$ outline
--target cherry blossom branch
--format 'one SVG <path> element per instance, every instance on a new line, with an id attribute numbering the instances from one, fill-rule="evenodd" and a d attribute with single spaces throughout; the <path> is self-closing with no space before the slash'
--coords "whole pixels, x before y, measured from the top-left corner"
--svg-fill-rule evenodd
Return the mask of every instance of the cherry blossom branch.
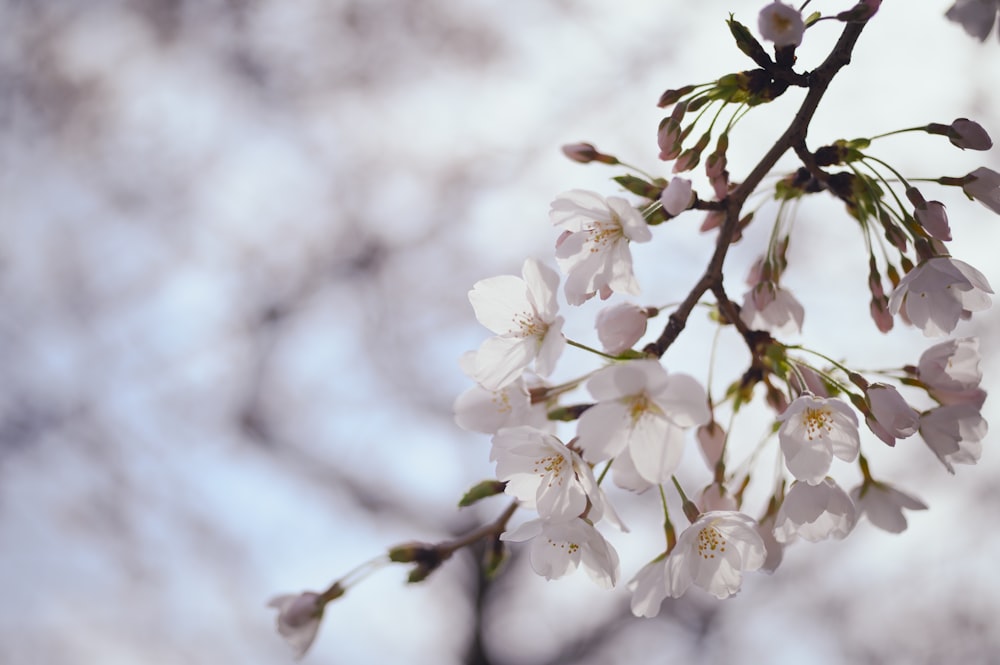
<path id="1" fill-rule="evenodd" d="M 704 273 L 686 297 L 672 314 L 658 339 L 645 347 L 643 352 L 661 358 L 683 330 L 694 307 L 706 291 L 712 290 L 717 297 L 723 281 L 723 268 L 728 251 L 740 227 L 741 211 L 746 200 L 783 155 L 790 149 L 797 148 L 796 152 L 805 152 L 805 141 L 810 123 L 820 102 L 836 74 L 850 62 L 853 49 L 866 23 L 865 21 L 847 23 L 842 34 L 824 62 L 807 75 L 809 92 L 789 126 L 741 184 L 728 195 L 725 218 L 720 228 L 715 250 Z M 735 323 L 740 317 L 727 317 Z M 741 334 L 748 340 L 747 334 L 741 329 Z M 751 352 L 757 354 L 752 345 Z"/>

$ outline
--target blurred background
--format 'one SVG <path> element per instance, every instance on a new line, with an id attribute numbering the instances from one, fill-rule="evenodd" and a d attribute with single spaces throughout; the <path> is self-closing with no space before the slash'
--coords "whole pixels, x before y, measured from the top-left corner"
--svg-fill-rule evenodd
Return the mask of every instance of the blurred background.
<path id="1" fill-rule="evenodd" d="M 282 663 L 292 660 L 264 603 L 275 594 L 317 589 L 395 543 L 449 538 L 499 514 L 503 498 L 459 511 L 455 503 L 468 486 L 491 475 L 489 436 L 463 432 L 452 421 L 452 400 L 469 385 L 456 360 L 486 337 L 466 300 L 473 281 L 519 270 L 528 255 L 554 264 L 548 205 L 559 192 L 580 187 L 616 195 L 618 169 L 568 162 L 558 147 L 580 139 L 663 176 L 655 141 L 661 91 L 750 67 L 723 23 L 731 11 L 752 28 L 762 2 L 648 0 L 464 0 L 94 0 L 90 2 L 0 0 L 0 442 L 0 662 L 12 665 Z M 383 569 L 331 605 L 307 663 L 510 664 L 657 662 L 999 663 L 998 460 L 987 437 L 981 463 L 949 475 L 916 436 L 890 450 L 870 437 L 862 443 L 877 475 L 923 498 L 931 510 L 910 514 L 910 530 L 893 536 L 862 522 L 846 541 L 793 545 L 774 576 L 750 574 L 739 597 L 720 603 L 696 589 L 649 621 L 630 617 L 627 590 L 601 591 L 581 572 L 547 584 L 517 551 L 497 583 L 482 585 L 474 557 L 463 551 L 423 584 L 407 587 L 403 567 Z M 999 47 L 994 36 L 981 45 L 942 17 L 949 1 L 888 2 L 863 35 L 853 62 L 833 84 L 809 134 L 810 145 L 969 116 L 1000 137 Z M 843 207 L 823 195 L 801 205 L 785 283 L 807 307 L 803 343 L 862 368 L 901 367 L 934 342 L 903 326 L 882 337 L 868 318 L 864 245 Z M 694 215 L 657 229 L 653 242 L 634 248 L 644 304 L 665 304 L 686 295 L 715 242 Z M 883 139 L 872 150 L 912 177 L 960 176 L 983 164 L 1000 171 L 1000 153 L 961 153 L 943 138 L 916 134 Z M 995 257 L 1000 220 L 958 193 L 927 185 L 923 194 L 949 205 L 955 254 L 1000 283 Z M 612 493 L 633 533 L 608 535 L 619 548 L 625 581 L 658 552 L 658 498 Z M 794 92 L 749 116 L 732 138 L 729 169 L 738 181 L 786 126 L 802 94 Z M 664 363 L 705 380 L 711 326 L 698 314 Z M 761 250 L 775 209 L 763 199 L 758 223 L 733 250 L 728 289 L 738 299 L 747 267 Z M 984 388 L 996 390 L 999 374 L 996 308 L 956 331 L 982 337 Z M 833 21 L 811 28 L 799 56 L 803 70 L 816 66 L 840 32 Z M 745 368 L 746 354 L 724 334 L 713 389 L 717 394 Z M 591 344 L 597 302 L 567 314 L 569 335 Z M 698 454 L 688 451 L 684 471 L 692 486 L 709 481 Z M 766 432 L 766 421 L 736 422 L 749 451 Z M 560 369 L 569 376 L 591 361 L 571 348 Z M 857 469 L 844 464 L 843 485 L 858 483 Z M 816 5 L 826 12 L 847 8 L 846 2 Z M 998 424 L 992 399 L 983 415 Z"/>

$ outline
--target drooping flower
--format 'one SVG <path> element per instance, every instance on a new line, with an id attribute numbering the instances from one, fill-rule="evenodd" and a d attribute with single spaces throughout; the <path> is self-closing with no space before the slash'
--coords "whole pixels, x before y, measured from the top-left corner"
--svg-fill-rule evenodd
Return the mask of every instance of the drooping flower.
<path id="1" fill-rule="evenodd" d="M 676 546 L 664 561 L 666 571 L 667 595 L 677 598 L 683 595 L 692 584 L 702 588 L 718 598 L 726 598 L 738 592 L 742 583 L 742 572 L 758 570 L 763 565 L 766 555 L 765 546 L 756 528 L 756 522 L 745 514 L 734 511 L 713 511 L 704 513 L 679 536 Z"/>
<path id="2" fill-rule="evenodd" d="M 801 14 L 798 10 L 777 0 L 760 10 L 758 18 L 758 28 L 761 35 L 765 40 L 773 42 L 776 47 L 797 46 L 801 43 L 805 27 Z"/>
<path id="3" fill-rule="evenodd" d="M 675 176 L 661 194 L 660 200 L 665 211 L 672 216 L 676 216 L 685 211 L 691 204 L 694 199 L 691 180 Z"/>
<path id="4" fill-rule="evenodd" d="M 972 312 L 987 309 L 991 303 L 989 296 L 993 291 L 984 275 L 967 263 L 948 257 L 933 257 L 922 262 L 904 276 L 889 299 L 889 310 L 896 315 L 903 309 L 908 320 L 922 330 L 925 336 L 938 336 L 953 332 L 960 318 Z"/>
<path id="5" fill-rule="evenodd" d="M 278 632 L 293 649 L 296 658 L 301 658 L 308 650 L 314 641 L 322 619 L 324 607 L 321 594 L 310 592 L 305 592 L 298 594 L 288 594 L 276 596 L 268 602 L 268 606 L 277 609 L 279 613 L 276 622 Z"/>
<path id="6" fill-rule="evenodd" d="M 568 448 L 556 437 L 534 427 L 520 426 L 501 429 L 493 438 L 490 459 L 496 462 L 497 479 L 506 482 L 505 493 L 516 498 L 527 507 L 537 510 L 541 518 L 552 521 L 568 520 L 578 517 L 588 509 L 588 502 L 602 509 L 604 502 L 591 469 L 580 456 Z"/>
<path id="7" fill-rule="evenodd" d="M 795 399 L 777 419 L 782 423 L 778 432 L 780 445 L 787 467 L 796 479 L 815 485 L 823 482 L 835 456 L 849 462 L 856 458 L 860 450 L 860 443 L 857 417 L 853 409 L 840 400 L 822 398 L 806 393 Z"/>
<path id="8" fill-rule="evenodd" d="M 774 533 L 777 540 L 786 543 L 798 536 L 813 543 L 830 538 L 841 539 L 848 535 L 855 525 L 857 513 L 856 508 L 847 493 L 829 477 L 816 485 L 797 481 L 791 485 L 777 514 Z"/>
<path id="9" fill-rule="evenodd" d="M 545 403 L 532 404 L 527 384 L 522 376 L 498 390 L 489 390 L 478 384 L 473 386 L 458 396 L 454 402 L 453 409 L 456 423 L 465 430 L 490 434 L 495 434 L 500 428 L 521 425 L 530 425 L 544 429 L 549 424 Z M 475 372 L 476 352 L 467 352 L 460 360 L 461 367 L 471 378 Z"/>
<path id="10" fill-rule="evenodd" d="M 587 388 L 598 402 L 581 415 L 578 425 L 578 446 L 587 460 L 595 462 L 628 454 L 636 471 L 646 481 L 656 484 L 667 482 L 678 467 L 684 447 L 684 430 L 708 422 L 710 418 L 705 391 L 695 379 L 685 374 L 669 374 L 656 359 L 632 361 L 602 368 L 588 381 Z"/>
<path id="11" fill-rule="evenodd" d="M 1000 173 L 986 167 L 980 167 L 971 172 L 967 177 L 971 176 L 971 180 L 963 185 L 963 189 L 968 196 L 978 201 L 995 213 L 1000 214 Z"/>
<path id="12" fill-rule="evenodd" d="M 621 303 L 603 309 L 597 313 L 596 326 L 597 333 L 605 352 L 611 355 L 617 355 L 632 347 L 646 332 L 648 320 L 651 314 L 651 310 L 631 303 Z"/>
<path id="13" fill-rule="evenodd" d="M 930 347 L 922 354 L 916 369 L 917 376 L 927 389 L 932 397 L 943 404 L 953 404 L 963 402 L 975 402 L 980 406 L 985 398 L 985 392 L 978 388 L 983 377 L 980 368 L 979 342 L 977 338 L 969 337 L 950 340 Z"/>
<path id="14" fill-rule="evenodd" d="M 556 245 L 556 257 L 560 267 L 566 275 L 565 292 L 568 302 L 573 305 L 581 304 L 598 293 L 605 299 L 613 292 L 639 293 L 639 287 L 632 270 L 632 260 L 629 242 L 648 242 L 652 236 L 650 229 L 640 213 L 625 199 L 618 197 L 605 198 L 593 192 L 581 190 L 573 190 L 558 196 L 551 205 L 550 218 L 554 225 L 565 229 Z"/>
<path id="15" fill-rule="evenodd" d="M 959 23 L 969 35 L 983 42 L 991 31 L 996 20 L 997 14 L 1000 9 L 1000 0 L 957 0 L 951 8 L 945 14 L 949 20 Z"/>
<path id="16" fill-rule="evenodd" d="M 515 381 L 533 360 L 538 374 L 546 376 L 552 371 L 566 344 L 561 331 L 564 320 L 558 313 L 556 294 L 559 278 L 556 272 L 533 259 L 524 262 L 521 278 L 509 274 L 481 280 L 474 285 L 468 295 L 477 318 L 482 324 L 497 335 L 484 341 L 476 354 L 473 378 L 487 390 L 498 390 Z"/>
<path id="17" fill-rule="evenodd" d="M 770 281 L 762 281 L 745 294 L 740 314 L 741 319 L 750 329 L 760 329 L 776 334 L 789 334 L 801 332 L 804 316 L 804 308 L 790 292 Z"/>
<path id="18" fill-rule="evenodd" d="M 939 201 L 927 201 L 916 187 L 909 187 L 906 191 L 907 197 L 914 206 L 914 217 L 923 229 L 934 238 L 943 241 L 951 241 L 952 237 L 945 206 Z"/>
<path id="19" fill-rule="evenodd" d="M 872 432 L 888 445 L 894 446 L 897 438 L 906 438 L 916 433 L 919 426 L 919 414 L 908 404 L 894 387 L 880 383 L 876 383 L 869 386 L 866 393 L 871 410 L 871 416 L 865 419 Z"/>
<path id="20" fill-rule="evenodd" d="M 577 518 L 567 521 L 531 520 L 501 535 L 500 539 L 504 541 L 521 542 L 530 540 L 529 560 L 534 571 L 548 580 L 559 578 L 582 565 L 592 579 L 602 588 L 610 588 L 616 585 L 620 570 L 618 554 L 614 548 L 589 521 Z"/>
<path id="21" fill-rule="evenodd" d="M 941 406 L 930 410 L 920 415 L 920 435 L 950 473 L 954 474 L 954 464 L 974 464 L 980 459 L 982 451 L 982 440 L 988 432 L 988 424 L 980 412 L 980 405 L 968 402 Z"/>
<path id="22" fill-rule="evenodd" d="M 850 495 L 857 508 L 858 516 L 866 515 L 871 523 L 875 526 L 892 533 L 900 533 L 906 529 L 907 521 L 902 509 L 915 510 L 926 510 L 928 506 L 920 500 L 885 483 L 869 481 L 863 483 L 852 490 Z"/>

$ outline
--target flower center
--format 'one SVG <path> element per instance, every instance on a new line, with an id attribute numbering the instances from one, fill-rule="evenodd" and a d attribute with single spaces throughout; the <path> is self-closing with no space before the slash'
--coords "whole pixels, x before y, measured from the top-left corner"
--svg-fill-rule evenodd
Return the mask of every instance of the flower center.
<path id="1" fill-rule="evenodd" d="M 566 554 L 573 555 L 579 550 L 579 544 L 571 542 L 558 541 L 558 542 L 548 539 L 549 544 L 553 547 L 560 549 L 565 550 Z"/>
<path id="2" fill-rule="evenodd" d="M 623 236 L 623 230 L 616 216 L 614 216 L 611 223 L 603 222 L 595 222 L 586 229 L 588 242 L 591 244 L 590 253 L 597 253 L 606 245 L 613 243 Z"/>
<path id="3" fill-rule="evenodd" d="M 533 469 L 533 473 L 543 476 L 549 476 L 548 485 L 550 487 L 554 484 L 562 485 L 562 474 L 567 462 L 564 456 L 558 455 L 550 455 L 552 456 L 543 457 L 535 460 Z"/>
<path id="4" fill-rule="evenodd" d="M 628 410 L 633 426 L 646 414 L 663 415 L 663 410 L 644 393 L 632 396 L 628 403 Z"/>
<path id="5" fill-rule="evenodd" d="M 811 440 L 823 436 L 833 430 L 832 414 L 829 410 L 824 408 L 814 409 L 805 409 L 802 419 L 802 423 L 806 430 L 806 439 Z"/>
<path id="6" fill-rule="evenodd" d="M 698 555 L 707 560 L 715 558 L 717 551 L 720 555 L 726 551 L 727 542 L 718 530 L 711 526 L 708 526 L 701 529 L 698 535 L 697 543 Z"/>
<path id="7" fill-rule="evenodd" d="M 520 312 L 514 316 L 512 321 L 513 327 L 506 335 L 520 338 L 537 337 L 542 338 L 548 330 L 548 325 L 533 312 Z"/>

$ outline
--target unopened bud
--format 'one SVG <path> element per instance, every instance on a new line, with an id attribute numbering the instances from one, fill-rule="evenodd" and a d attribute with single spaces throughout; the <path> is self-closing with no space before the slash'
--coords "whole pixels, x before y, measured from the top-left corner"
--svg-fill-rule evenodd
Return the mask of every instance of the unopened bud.
<path id="1" fill-rule="evenodd" d="M 582 163 L 589 163 L 595 161 L 607 164 L 614 165 L 619 164 L 619 160 L 616 157 L 599 152 L 592 144 L 584 142 L 569 144 L 562 146 L 562 152 L 570 159 Z"/>

